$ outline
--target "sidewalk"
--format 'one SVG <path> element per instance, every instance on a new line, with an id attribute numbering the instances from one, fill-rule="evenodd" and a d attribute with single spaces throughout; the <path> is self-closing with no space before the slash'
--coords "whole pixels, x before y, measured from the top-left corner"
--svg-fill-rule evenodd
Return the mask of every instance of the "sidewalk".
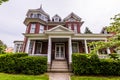
<path id="1" fill-rule="evenodd" d="M 70 80 L 69 77 L 70 79 L 70 74 L 72 73 L 48 73 L 49 77 L 49 80 Z"/>

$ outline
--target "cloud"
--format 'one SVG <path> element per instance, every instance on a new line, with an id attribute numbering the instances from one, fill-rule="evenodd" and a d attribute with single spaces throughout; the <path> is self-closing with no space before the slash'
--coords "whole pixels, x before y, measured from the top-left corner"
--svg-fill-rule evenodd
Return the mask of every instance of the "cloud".
<path id="1" fill-rule="evenodd" d="M 9 0 L 8 2 L 4 3 L 0 6 L 0 39 L 8 45 L 11 46 L 13 46 L 13 43 L 11 43 L 15 40 L 23 40 L 24 36 L 20 33 L 24 33 L 26 28 L 23 22 L 26 16 L 28 9 L 34 9 L 39 8 L 41 4 L 43 5 L 43 9 L 51 16 L 49 17 L 55 16 L 53 15 L 57 14 L 63 18 L 65 17 L 72 12 L 76 13 L 76 14 L 82 18 L 85 22 L 81 28 L 82 32 L 84 32 L 84 28 L 87 27 L 89 27 L 91 31 L 95 32 L 93 33 L 98 33 L 101 31 L 102 27 L 109 25 L 110 21 L 110 18 L 114 16 L 115 14 L 119 13 L 120 9 L 120 0 Z"/>

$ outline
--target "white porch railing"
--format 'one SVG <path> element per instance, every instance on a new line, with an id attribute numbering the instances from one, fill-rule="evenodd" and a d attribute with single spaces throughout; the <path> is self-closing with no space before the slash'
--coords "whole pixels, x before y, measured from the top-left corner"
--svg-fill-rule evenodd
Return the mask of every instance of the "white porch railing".
<path id="1" fill-rule="evenodd" d="M 47 56 L 47 54 L 28 54 L 31 56 Z"/>
<path id="2" fill-rule="evenodd" d="M 109 58 L 108 54 L 100 54 L 97 56 L 101 59 L 104 59 Z"/>

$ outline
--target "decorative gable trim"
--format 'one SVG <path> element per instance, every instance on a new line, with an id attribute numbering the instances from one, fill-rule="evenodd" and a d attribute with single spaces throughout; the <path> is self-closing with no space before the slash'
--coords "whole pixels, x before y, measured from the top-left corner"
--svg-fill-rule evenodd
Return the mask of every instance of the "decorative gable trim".
<path id="1" fill-rule="evenodd" d="M 47 34 L 73 34 L 75 33 L 71 30 L 61 25 L 59 25 L 46 31 L 44 32 Z"/>
<path id="2" fill-rule="evenodd" d="M 64 17 L 64 21 L 66 21 L 70 19 L 71 18 L 72 18 L 78 21 L 81 21 L 81 18 L 72 12 L 73 13 L 69 14 L 65 19 Z"/>

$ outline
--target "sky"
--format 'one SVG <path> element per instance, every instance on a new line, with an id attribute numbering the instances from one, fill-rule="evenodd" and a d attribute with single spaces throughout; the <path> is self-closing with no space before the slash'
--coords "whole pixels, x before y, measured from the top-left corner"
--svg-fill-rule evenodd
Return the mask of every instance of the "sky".
<path id="1" fill-rule="evenodd" d="M 13 41 L 16 40 L 24 40 L 24 36 L 21 34 L 25 32 L 26 27 L 23 23 L 24 19 L 25 20 L 28 9 L 35 9 L 39 8 L 42 3 L 43 10 L 51 16 L 49 17 L 53 17 L 56 14 L 58 14 L 62 19 L 66 17 L 72 12 L 73 12 L 80 17 L 81 17 L 84 22 L 84 23 L 81 28 L 81 32 L 83 33 L 86 26 L 87 27 L 94 33 L 100 33 L 101 29 L 105 26 L 109 26 L 110 22 L 110 18 L 119 13 L 120 13 L 120 0 L 9 0 L 9 1 L 4 3 L 1 5 L 0 6 L 0 40 L 2 40 L 8 47 L 12 47 L 14 46 Z"/>

